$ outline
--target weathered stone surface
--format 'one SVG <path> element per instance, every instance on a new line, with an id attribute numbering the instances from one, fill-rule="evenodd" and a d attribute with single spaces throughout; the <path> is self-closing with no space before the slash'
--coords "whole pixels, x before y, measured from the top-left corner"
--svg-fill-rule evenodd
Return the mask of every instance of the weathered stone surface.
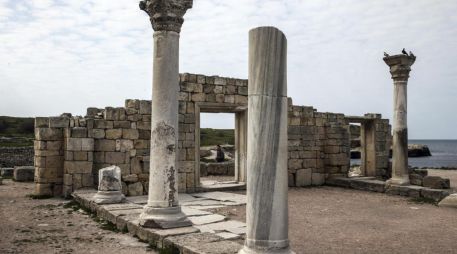
<path id="1" fill-rule="evenodd" d="M 443 199 L 450 194 L 450 191 L 448 190 L 430 189 L 428 188 L 423 188 L 421 191 L 421 195 L 422 197 L 434 200 L 437 202 L 441 201 Z"/>
<path id="2" fill-rule="evenodd" d="M 139 182 L 135 182 L 137 183 L 128 184 L 128 196 L 136 196 L 143 195 L 143 185 Z"/>
<path id="3" fill-rule="evenodd" d="M 122 193 L 121 170 L 118 166 L 111 166 L 110 167 L 104 168 L 99 170 L 99 182 L 98 191 L 93 198 L 96 204 L 110 204 L 123 202 L 125 200 L 125 196 Z"/>
<path id="4" fill-rule="evenodd" d="M 423 187 L 411 185 L 407 185 L 403 186 L 399 185 L 390 185 L 386 187 L 386 192 L 384 193 L 391 195 L 397 195 L 410 197 L 417 198 L 421 197 L 421 190 L 423 190 Z"/>
<path id="5" fill-rule="evenodd" d="M 111 167 L 104 168 L 99 170 L 99 185 L 98 190 L 101 191 L 120 191 L 121 189 L 121 170 L 119 167 L 115 166 L 109 166 Z"/>
<path id="6" fill-rule="evenodd" d="M 15 167 L 14 170 L 14 180 L 20 182 L 27 182 L 32 181 L 34 180 L 34 176 L 35 170 L 34 166 L 21 166 L 19 167 Z"/>
<path id="7" fill-rule="evenodd" d="M 13 177 L 14 173 L 14 168 L 1 168 L 1 176 L 5 178 L 8 177 Z"/>
<path id="8" fill-rule="evenodd" d="M 442 207 L 446 207 L 457 208 L 457 192 L 446 197 L 440 202 L 439 202 L 438 206 Z"/>
<path id="9" fill-rule="evenodd" d="M 310 186 L 312 182 L 312 169 L 308 168 L 310 169 L 300 169 L 296 171 L 295 178 L 296 187 Z"/>
<path id="10" fill-rule="evenodd" d="M 428 188 L 437 189 L 449 189 L 450 187 L 450 180 L 445 178 L 442 178 L 438 176 L 427 176 L 423 178 L 423 186 Z"/>

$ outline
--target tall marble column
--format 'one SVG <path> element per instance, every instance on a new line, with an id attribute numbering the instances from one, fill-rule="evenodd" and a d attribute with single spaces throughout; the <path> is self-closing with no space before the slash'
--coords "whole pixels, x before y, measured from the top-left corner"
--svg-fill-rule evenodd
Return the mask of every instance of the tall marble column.
<path id="1" fill-rule="evenodd" d="M 388 180 L 388 184 L 397 185 L 409 185 L 408 160 L 408 143 L 407 120 L 407 84 L 411 67 L 415 61 L 416 57 L 414 55 L 398 54 L 400 55 L 387 56 L 383 58 L 386 64 L 390 67 L 390 71 L 394 84 L 394 99 L 393 134 L 393 139 L 392 150 L 393 154 L 392 159 L 392 178 Z"/>
<path id="2" fill-rule="evenodd" d="M 179 36 L 185 12 L 192 7 L 192 0 L 146 0 L 140 2 L 140 8 L 148 14 L 154 30 L 153 77 L 153 87 L 151 121 L 150 175 L 148 201 L 140 217 L 139 223 L 144 227 L 167 228 L 190 226 L 191 223 L 182 212 L 178 202 L 178 182 L 177 155 L 176 151 L 178 147 L 178 103 L 179 81 Z"/>
<path id="3" fill-rule="evenodd" d="M 286 65 L 287 39 L 281 31 L 273 27 L 260 27 L 250 30 L 249 35 L 249 75 L 248 98 L 248 125 L 247 130 L 248 134 L 247 163 L 247 232 L 244 248 L 238 253 L 292 253 L 289 248 L 288 231 L 288 184 L 287 161 L 288 157 L 287 150 L 287 90 Z"/>

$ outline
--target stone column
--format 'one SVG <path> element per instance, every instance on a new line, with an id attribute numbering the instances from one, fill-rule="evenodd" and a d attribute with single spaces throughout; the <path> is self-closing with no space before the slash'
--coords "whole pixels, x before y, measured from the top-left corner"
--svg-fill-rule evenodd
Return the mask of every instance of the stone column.
<path id="1" fill-rule="evenodd" d="M 178 202 L 178 173 L 177 164 L 178 134 L 178 102 L 179 80 L 179 36 L 185 12 L 192 7 L 192 0 L 146 0 L 140 2 L 140 8 L 148 14 L 154 30 L 153 77 L 153 89 L 151 119 L 150 177 L 149 184 L 148 201 L 139 220 L 142 227 L 164 228 L 171 228 L 188 226 L 192 224 L 182 212 Z"/>
<path id="2" fill-rule="evenodd" d="M 287 111 L 288 105 L 286 71 L 286 56 L 287 40 L 283 33 L 274 27 L 260 27 L 249 31 L 249 72 L 248 101 L 247 176 L 247 233 L 244 248 L 238 253 L 292 253 L 289 248 L 288 231 L 288 181 L 287 162 L 288 158 L 287 135 Z"/>
<path id="3" fill-rule="evenodd" d="M 393 154 L 392 171 L 392 178 L 388 180 L 388 184 L 397 185 L 409 185 L 408 160 L 408 144 L 407 121 L 407 84 L 411 67 L 415 61 L 416 57 L 412 55 L 400 54 L 401 55 L 385 56 L 383 59 L 390 68 L 390 72 L 394 81 L 394 105 L 393 128 L 393 139 L 392 150 Z"/>

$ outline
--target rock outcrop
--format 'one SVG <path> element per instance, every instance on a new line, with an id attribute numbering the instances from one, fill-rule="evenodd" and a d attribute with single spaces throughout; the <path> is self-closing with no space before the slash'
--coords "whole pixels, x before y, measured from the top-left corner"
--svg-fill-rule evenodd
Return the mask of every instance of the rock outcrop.
<path id="1" fill-rule="evenodd" d="M 408 157 L 421 157 L 432 156 L 432 155 L 427 145 L 415 144 L 409 144 L 408 147 Z"/>

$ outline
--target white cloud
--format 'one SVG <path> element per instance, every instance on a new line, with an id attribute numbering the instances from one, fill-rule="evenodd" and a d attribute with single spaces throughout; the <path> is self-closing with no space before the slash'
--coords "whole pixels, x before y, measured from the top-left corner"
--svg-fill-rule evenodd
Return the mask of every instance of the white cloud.
<path id="1" fill-rule="evenodd" d="M 453 1 L 418 0 L 414 1 L 401 0 L 367 1 L 345 0 L 338 1 L 304 0 L 195 0 L 193 9 L 188 11 L 181 35 L 180 71 L 247 78 L 248 30 L 259 25 L 274 25 L 283 30 L 288 39 L 288 90 L 295 104 L 313 105 L 320 111 L 330 111 L 358 115 L 368 112 L 380 112 L 388 118 L 392 114 L 392 86 L 387 67 L 382 61 L 382 52 L 397 53 L 404 47 L 415 52 L 418 58 L 412 70 L 409 88 L 409 113 L 411 138 L 457 138 L 454 132 L 457 122 L 452 116 L 457 105 L 455 101 L 457 71 L 455 46 L 457 42 L 457 3 Z M 126 98 L 150 99 L 152 74 L 152 30 L 147 15 L 138 9 L 138 0 L 91 0 L 69 1 L 55 0 L 23 1 L 3 0 L 0 4 L 0 115 L 53 115 L 65 112 L 83 114 L 87 106 L 120 106 Z M 226 122 L 208 119 L 208 125 L 224 127 Z M 440 132 L 435 131 L 437 122 L 441 123 Z"/>

